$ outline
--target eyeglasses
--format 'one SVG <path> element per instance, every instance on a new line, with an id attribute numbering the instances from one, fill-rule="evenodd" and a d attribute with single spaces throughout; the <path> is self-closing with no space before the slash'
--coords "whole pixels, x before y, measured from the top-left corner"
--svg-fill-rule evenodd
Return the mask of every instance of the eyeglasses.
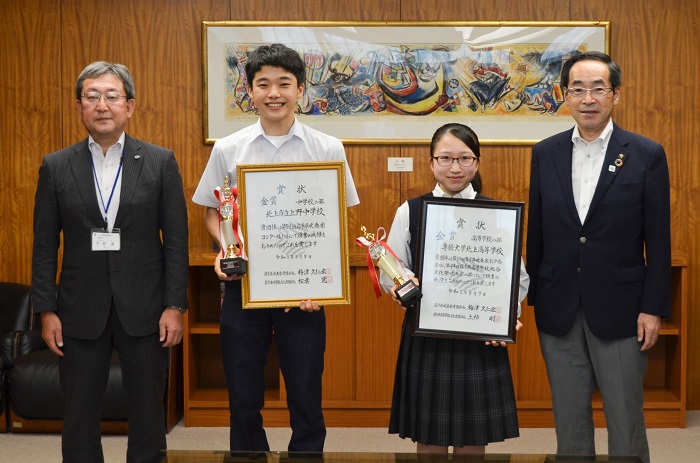
<path id="1" fill-rule="evenodd" d="M 474 163 L 477 158 L 472 156 L 450 157 L 451 156 L 431 156 L 440 166 L 445 167 L 450 167 L 456 160 L 460 166 L 465 167 L 471 167 Z"/>
<path id="2" fill-rule="evenodd" d="M 83 99 L 87 104 L 94 105 L 99 103 L 100 99 L 104 98 L 105 102 L 109 105 L 115 105 L 123 98 L 127 97 L 116 91 L 110 91 L 112 92 L 107 92 L 103 95 L 98 92 L 87 92 L 81 95 Z"/>
<path id="3" fill-rule="evenodd" d="M 591 88 L 573 87 L 571 88 L 567 88 L 566 92 L 568 96 L 578 99 L 580 98 L 584 98 L 587 92 L 589 92 L 593 98 L 603 98 L 614 89 L 611 87 L 597 87 Z"/>

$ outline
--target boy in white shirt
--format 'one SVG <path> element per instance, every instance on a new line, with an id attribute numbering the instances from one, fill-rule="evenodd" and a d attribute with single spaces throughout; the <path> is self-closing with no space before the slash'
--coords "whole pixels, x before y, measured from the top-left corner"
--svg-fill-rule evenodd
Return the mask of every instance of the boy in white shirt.
<path id="1" fill-rule="evenodd" d="M 221 335 L 222 355 L 229 394 L 231 416 L 230 451 L 268 451 L 269 447 L 260 412 L 264 405 L 264 370 L 273 333 L 277 344 L 280 366 L 285 381 L 292 433 L 288 450 L 322 452 L 326 433 L 321 406 L 321 388 L 325 346 L 325 313 L 315 300 L 301 300 L 298 310 L 266 309 L 242 310 L 240 275 L 227 276 L 220 269 L 220 253 L 215 260 L 215 273 L 225 282 L 225 292 L 221 312 Z M 296 120 L 295 107 L 304 90 L 305 64 L 297 52 L 281 44 L 258 46 L 245 63 L 249 94 L 259 113 L 259 120 L 254 124 L 217 141 L 193 198 L 194 203 L 206 206 L 204 217 L 205 226 L 215 241 L 219 241 L 218 201 L 213 192 L 227 175 L 235 186 L 237 164 L 256 163 L 330 161 L 343 160 L 346 164 L 347 206 L 357 205 L 359 201 L 342 143 L 336 138 L 322 133 Z"/>

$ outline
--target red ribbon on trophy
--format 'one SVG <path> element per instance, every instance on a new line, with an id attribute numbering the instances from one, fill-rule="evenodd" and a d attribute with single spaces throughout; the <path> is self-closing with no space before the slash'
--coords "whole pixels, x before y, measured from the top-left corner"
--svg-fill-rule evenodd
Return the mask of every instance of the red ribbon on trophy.
<path id="1" fill-rule="evenodd" d="M 228 249 L 230 245 L 238 246 L 243 253 L 242 241 L 238 232 L 238 228 L 239 212 L 237 203 L 238 189 L 229 187 L 229 179 L 227 175 L 224 181 L 224 188 L 217 187 L 214 193 L 217 199 L 220 203 L 218 208 L 220 225 L 220 239 L 222 255 L 225 257 Z"/>

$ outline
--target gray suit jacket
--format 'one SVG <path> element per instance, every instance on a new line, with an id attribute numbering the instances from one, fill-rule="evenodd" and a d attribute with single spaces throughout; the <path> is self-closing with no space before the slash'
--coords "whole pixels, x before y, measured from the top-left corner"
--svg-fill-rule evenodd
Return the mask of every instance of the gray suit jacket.
<path id="1" fill-rule="evenodd" d="M 158 323 L 165 305 L 187 307 L 188 261 L 188 223 L 182 180 L 172 151 L 127 136 L 123 156 L 121 197 L 114 227 L 121 229 L 121 251 L 91 251 L 91 230 L 105 227 L 96 195 L 90 152 L 87 139 L 44 157 L 40 170 L 35 200 L 32 290 L 33 307 L 36 312 L 57 311 L 62 322 L 64 336 L 94 340 L 105 328 L 113 301 L 120 320 L 127 333 L 133 336 L 142 336 L 159 331 Z M 57 258 L 61 232 L 63 236 L 63 257 L 57 298 L 55 284 L 58 265 Z"/>
<path id="2" fill-rule="evenodd" d="M 561 336 L 570 331 L 580 304 L 590 329 L 598 338 L 609 339 L 636 336 L 638 314 L 642 312 L 666 317 L 670 315 L 671 261 L 670 230 L 670 196 L 669 175 L 665 152 L 662 145 L 614 125 L 599 180 L 585 222 L 581 223 L 574 201 L 572 186 L 572 129 L 544 140 L 533 147 L 531 172 L 527 243 L 527 269 L 531 279 L 527 301 L 535 307 L 536 326 L 545 333 Z M 621 154 L 622 166 L 612 167 Z"/>

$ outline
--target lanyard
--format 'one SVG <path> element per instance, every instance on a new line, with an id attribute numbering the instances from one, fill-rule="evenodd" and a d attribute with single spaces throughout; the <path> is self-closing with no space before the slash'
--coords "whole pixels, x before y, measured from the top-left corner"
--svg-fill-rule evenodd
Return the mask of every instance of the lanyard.
<path id="1" fill-rule="evenodd" d="M 92 156 L 90 157 L 93 170 L 94 177 L 96 182 L 101 201 L 105 215 L 104 219 L 105 221 L 105 229 L 108 229 L 108 210 L 110 206 L 117 183 L 119 178 L 123 163 L 123 154 L 124 150 L 122 148 L 118 170 L 107 204 L 105 205 L 101 189 L 95 167 L 94 160 Z"/>

